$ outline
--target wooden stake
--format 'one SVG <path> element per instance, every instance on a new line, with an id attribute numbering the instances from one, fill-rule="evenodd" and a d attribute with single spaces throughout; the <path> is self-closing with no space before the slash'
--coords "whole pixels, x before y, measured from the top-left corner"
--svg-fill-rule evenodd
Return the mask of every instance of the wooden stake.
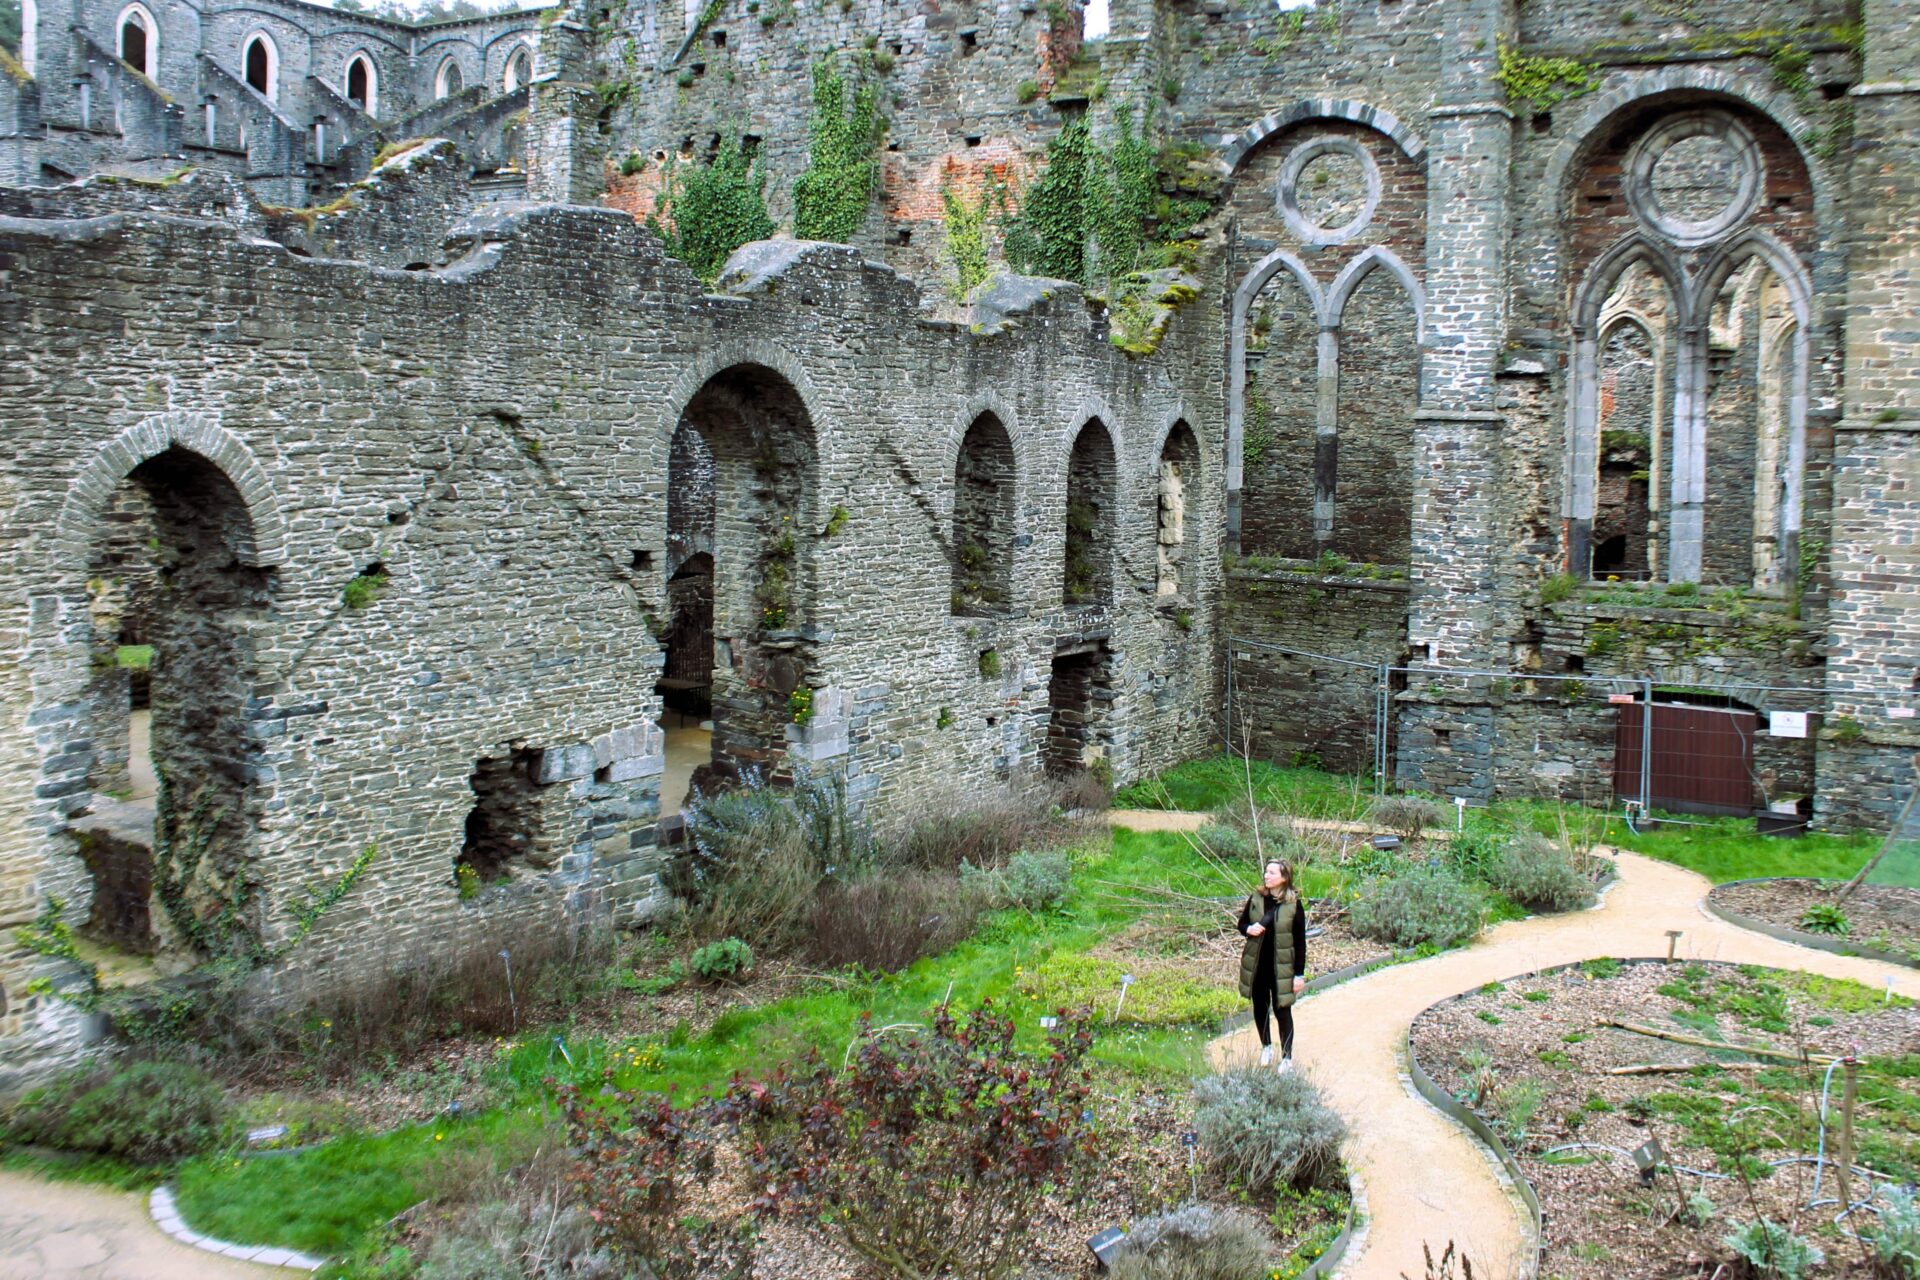
<path id="1" fill-rule="evenodd" d="M 1741 1053 L 1747 1055 L 1797 1063 L 1810 1063 L 1824 1066 L 1836 1060 L 1829 1056 L 1786 1052 L 1765 1047 L 1716 1041 L 1665 1031 L 1650 1027 L 1609 1019 L 1601 1019 L 1595 1025 L 1625 1030 L 1633 1033 L 1700 1048 Z"/>
<path id="2" fill-rule="evenodd" d="M 1844 1080 L 1841 1125 L 1838 1146 L 1838 1177 L 1842 1213 L 1851 1207 L 1850 1176 L 1853 1147 L 1853 1125 L 1857 1092 L 1857 1061 L 1848 1057 L 1842 1068 Z"/>
<path id="3" fill-rule="evenodd" d="M 1772 1069 L 1770 1064 L 1745 1062 L 1727 1063 L 1650 1063 L 1610 1068 L 1604 1073 L 1613 1076 L 1626 1076 L 1685 1073 L 1701 1067 L 1714 1067 L 1729 1071 L 1756 1071 Z"/>

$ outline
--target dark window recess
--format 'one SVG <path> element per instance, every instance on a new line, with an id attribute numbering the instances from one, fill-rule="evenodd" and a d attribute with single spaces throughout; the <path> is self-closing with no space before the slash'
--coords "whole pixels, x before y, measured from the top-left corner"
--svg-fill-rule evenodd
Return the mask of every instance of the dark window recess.
<path id="1" fill-rule="evenodd" d="M 507 877 L 515 865 L 529 865 L 535 852 L 535 823 L 537 811 L 537 790 L 532 775 L 537 753 L 520 748 L 505 756 L 481 758 L 468 782 L 475 798 L 465 824 L 465 837 L 456 866 L 468 866 L 484 885 Z"/>
<path id="2" fill-rule="evenodd" d="M 1570 673 L 1584 673 L 1586 669 L 1583 656 L 1570 654 L 1565 659 L 1565 670 Z"/>
<path id="3" fill-rule="evenodd" d="M 968 135 L 964 137 L 964 142 L 967 147 L 978 147 L 982 141 L 982 135 Z"/>
<path id="4" fill-rule="evenodd" d="M 959 35 L 962 56 L 970 56 L 978 48 L 977 35 L 976 31 L 961 31 Z"/>
<path id="5" fill-rule="evenodd" d="M 910 242 L 912 234 L 910 228 L 894 228 L 892 235 L 892 243 L 898 246 L 907 246 Z"/>
<path id="6" fill-rule="evenodd" d="M 651 571 L 654 566 L 654 554 L 649 550 L 637 549 L 632 552 L 631 567 L 637 570 Z"/>
<path id="7" fill-rule="evenodd" d="M 716 29 L 711 34 L 714 47 L 719 48 L 725 48 L 727 44 L 727 32 L 722 29 Z"/>

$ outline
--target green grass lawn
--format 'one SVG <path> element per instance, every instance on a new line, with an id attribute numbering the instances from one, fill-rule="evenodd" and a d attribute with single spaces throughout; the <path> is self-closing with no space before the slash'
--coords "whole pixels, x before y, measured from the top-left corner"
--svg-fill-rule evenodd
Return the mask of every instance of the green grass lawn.
<path id="1" fill-rule="evenodd" d="M 1793 839 L 1756 835 L 1753 819 L 1689 817 L 1633 832 L 1618 816 L 1596 809 L 1538 801 L 1503 800 L 1468 812 L 1468 827 L 1504 831 L 1531 830 L 1557 838 L 1564 823 L 1614 845 L 1688 868 L 1716 882 L 1783 875 L 1842 879 L 1855 873 L 1879 846 L 1882 837 L 1870 834 L 1836 835 L 1815 832 Z M 1182 764 L 1158 777 L 1125 788 L 1115 796 L 1115 806 L 1209 811 L 1244 798 L 1250 773 L 1254 791 L 1263 804 L 1304 817 L 1352 819 L 1364 818 L 1373 794 L 1369 778 L 1278 766 L 1224 754 Z M 1875 877 L 1877 882 L 1920 884 L 1920 858 L 1911 858 Z"/>

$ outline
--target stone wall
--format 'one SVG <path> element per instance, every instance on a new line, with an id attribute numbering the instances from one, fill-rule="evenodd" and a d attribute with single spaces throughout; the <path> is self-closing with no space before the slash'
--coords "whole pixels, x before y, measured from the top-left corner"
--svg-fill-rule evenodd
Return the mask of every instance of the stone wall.
<path id="1" fill-rule="evenodd" d="M 977 786 L 1038 768 L 1047 754 L 1056 653 L 1099 651 L 1102 675 L 1077 724 L 1082 760 L 1105 759 L 1121 780 L 1202 749 L 1211 731 L 1218 566 L 1210 554 L 1189 562 L 1177 596 L 1158 591 L 1162 442 L 1184 421 L 1200 445 L 1185 514 L 1202 546 L 1218 523 L 1220 402 L 1203 355 L 1221 341 L 1204 310 L 1180 318 L 1157 358 L 1123 357 L 1072 287 L 1035 292 L 1036 306 L 983 330 L 921 320 L 919 290 L 847 249 L 790 242 L 749 247 L 715 297 L 620 213 L 490 206 L 453 230 L 444 267 L 411 272 L 301 258 L 221 224 L 146 217 L 0 221 L 1 315 L 18 353 L 0 379 L 0 410 L 17 431 L 9 461 L 11 611 L 0 627 L 18 643 L 0 765 L 15 780 L 1 813 L 7 1070 L 74 1040 L 65 1008 L 18 994 L 33 967 L 10 940 L 50 894 L 85 915 L 88 882 L 66 824 L 89 802 L 92 621 L 87 552 L 113 488 L 131 473 L 160 502 L 212 477 L 231 490 L 218 540 L 176 538 L 233 581 L 194 587 L 156 627 L 155 714 L 164 828 L 216 851 L 195 868 L 190 892 L 209 909 L 241 881 L 252 887 L 244 922 L 269 940 L 286 934 L 289 907 L 377 842 L 374 869 L 295 957 L 290 980 L 362 973 L 401 956 L 420 961 L 507 920 L 630 918 L 655 900 L 660 670 L 666 629 L 668 442 L 702 397 L 748 376 L 806 416 L 801 487 L 787 504 L 796 587 L 780 623 L 741 616 L 772 562 L 719 535 L 718 685 L 782 770 L 844 773 L 856 799 L 881 814 L 925 786 Z M 984 411 L 1002 422 L 1015 449 L 1011 597 L 992 617 L 954 617 L 949 569 L 959 440 Z M 1112 442 L 1110 546 L 1092 604 L 1062 607 L 1070 443 L 1096 418 Z M 465 901 L 454 879 L 482 779 L 521 777 L 537 802 L 496 805 L 494 825 L 519 823 L 532 853 Z M 774 681 L 774 650 L 798 654 L 815 713 L 796 726 Z M 719 509 L 734 511 L 751 484 L 750 460 L 716 472 Z M 63 357 L 82 315 L 92 356 L 81 372 Z"/>

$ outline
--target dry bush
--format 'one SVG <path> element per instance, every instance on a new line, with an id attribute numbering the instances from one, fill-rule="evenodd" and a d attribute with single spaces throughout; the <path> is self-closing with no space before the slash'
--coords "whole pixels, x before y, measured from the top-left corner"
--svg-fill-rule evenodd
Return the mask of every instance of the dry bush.
<path id="1" fill-rule="evenodd" d="M 1492 887 L 1527 908 L 1548 913 L 1565 912 L 1590 907 L 1596 895 L 1593 880 L 1579 869 L 1573 857 L 1564 849 L 1541 836 L 1523 833 L 1505 844 L 1491 860 L 1485 875 Z"/>
<path id="2" fill-rule="evenodd" d="M 1111 1267 L 1114 1280 L 1241 1280 L 1265 1274 L 1274 1251 L 1269 1233 L 1260 1219 L 1243 1210 L 1194 1203 L 1141 1221 L 1129 1232 Z"/>
<path id="3" fill-rule="evenodd" d="M 997 867 L 1020 851 L 1058 839 L 1063 831 L 1055 796 L 1049 788 L 1032 783 L 1008 784 L 983 796 L 951 789 L 915 794 L 914 816 L 880 834 L 883 863 L 891 867 L 956 871 L 963 862 L 976 867 Z"/>
<path id="4" fill-rule="evenodd" d="M 981 914 L 992 906 L 988 895 L 976 884 L 964 884 L 954 877 L 912 873 L 878 872 L 850 885 L 825 886 L 812 898 L 803 951 L 812 962 L 828 967 L 857 966 L 876 973 L 895 973 L 923 957 L 944 951 L 971 935 Z"/>
<path id="5" fill-rule="evenodd" d="M 1417 840 L 1425 829 L 1432 827 L 1444 827 L 1448 816 L 1446 810 L 1434 801 L 1412 796 L 1393 796 L 1376 799 L 1372 804 L 1369 813 L 1372 823 L 1398 835 L 1407 843 Z"/>
<path id="6" fill-rule="evenodd" d="M 300 1056 L 327 1068 L 358 1069 L 371 1058 L 408 1055 L 431 1041 L 458 1035 L 504 1035 L 542 1019 L 539 1009 L 570 1002 L 602 983 L 617 953 L 612 929 L 605 927 L 577 928 L 549 918 L 500 923 L 460 942 L 457 949 L 412 956 L 293 1006 L 254 998 L 219 1016 L 210 1010 L 201 1043 L 226 1055 Z M 510 956 L 512 981 L 510 986 L 502 950 Z"/>

